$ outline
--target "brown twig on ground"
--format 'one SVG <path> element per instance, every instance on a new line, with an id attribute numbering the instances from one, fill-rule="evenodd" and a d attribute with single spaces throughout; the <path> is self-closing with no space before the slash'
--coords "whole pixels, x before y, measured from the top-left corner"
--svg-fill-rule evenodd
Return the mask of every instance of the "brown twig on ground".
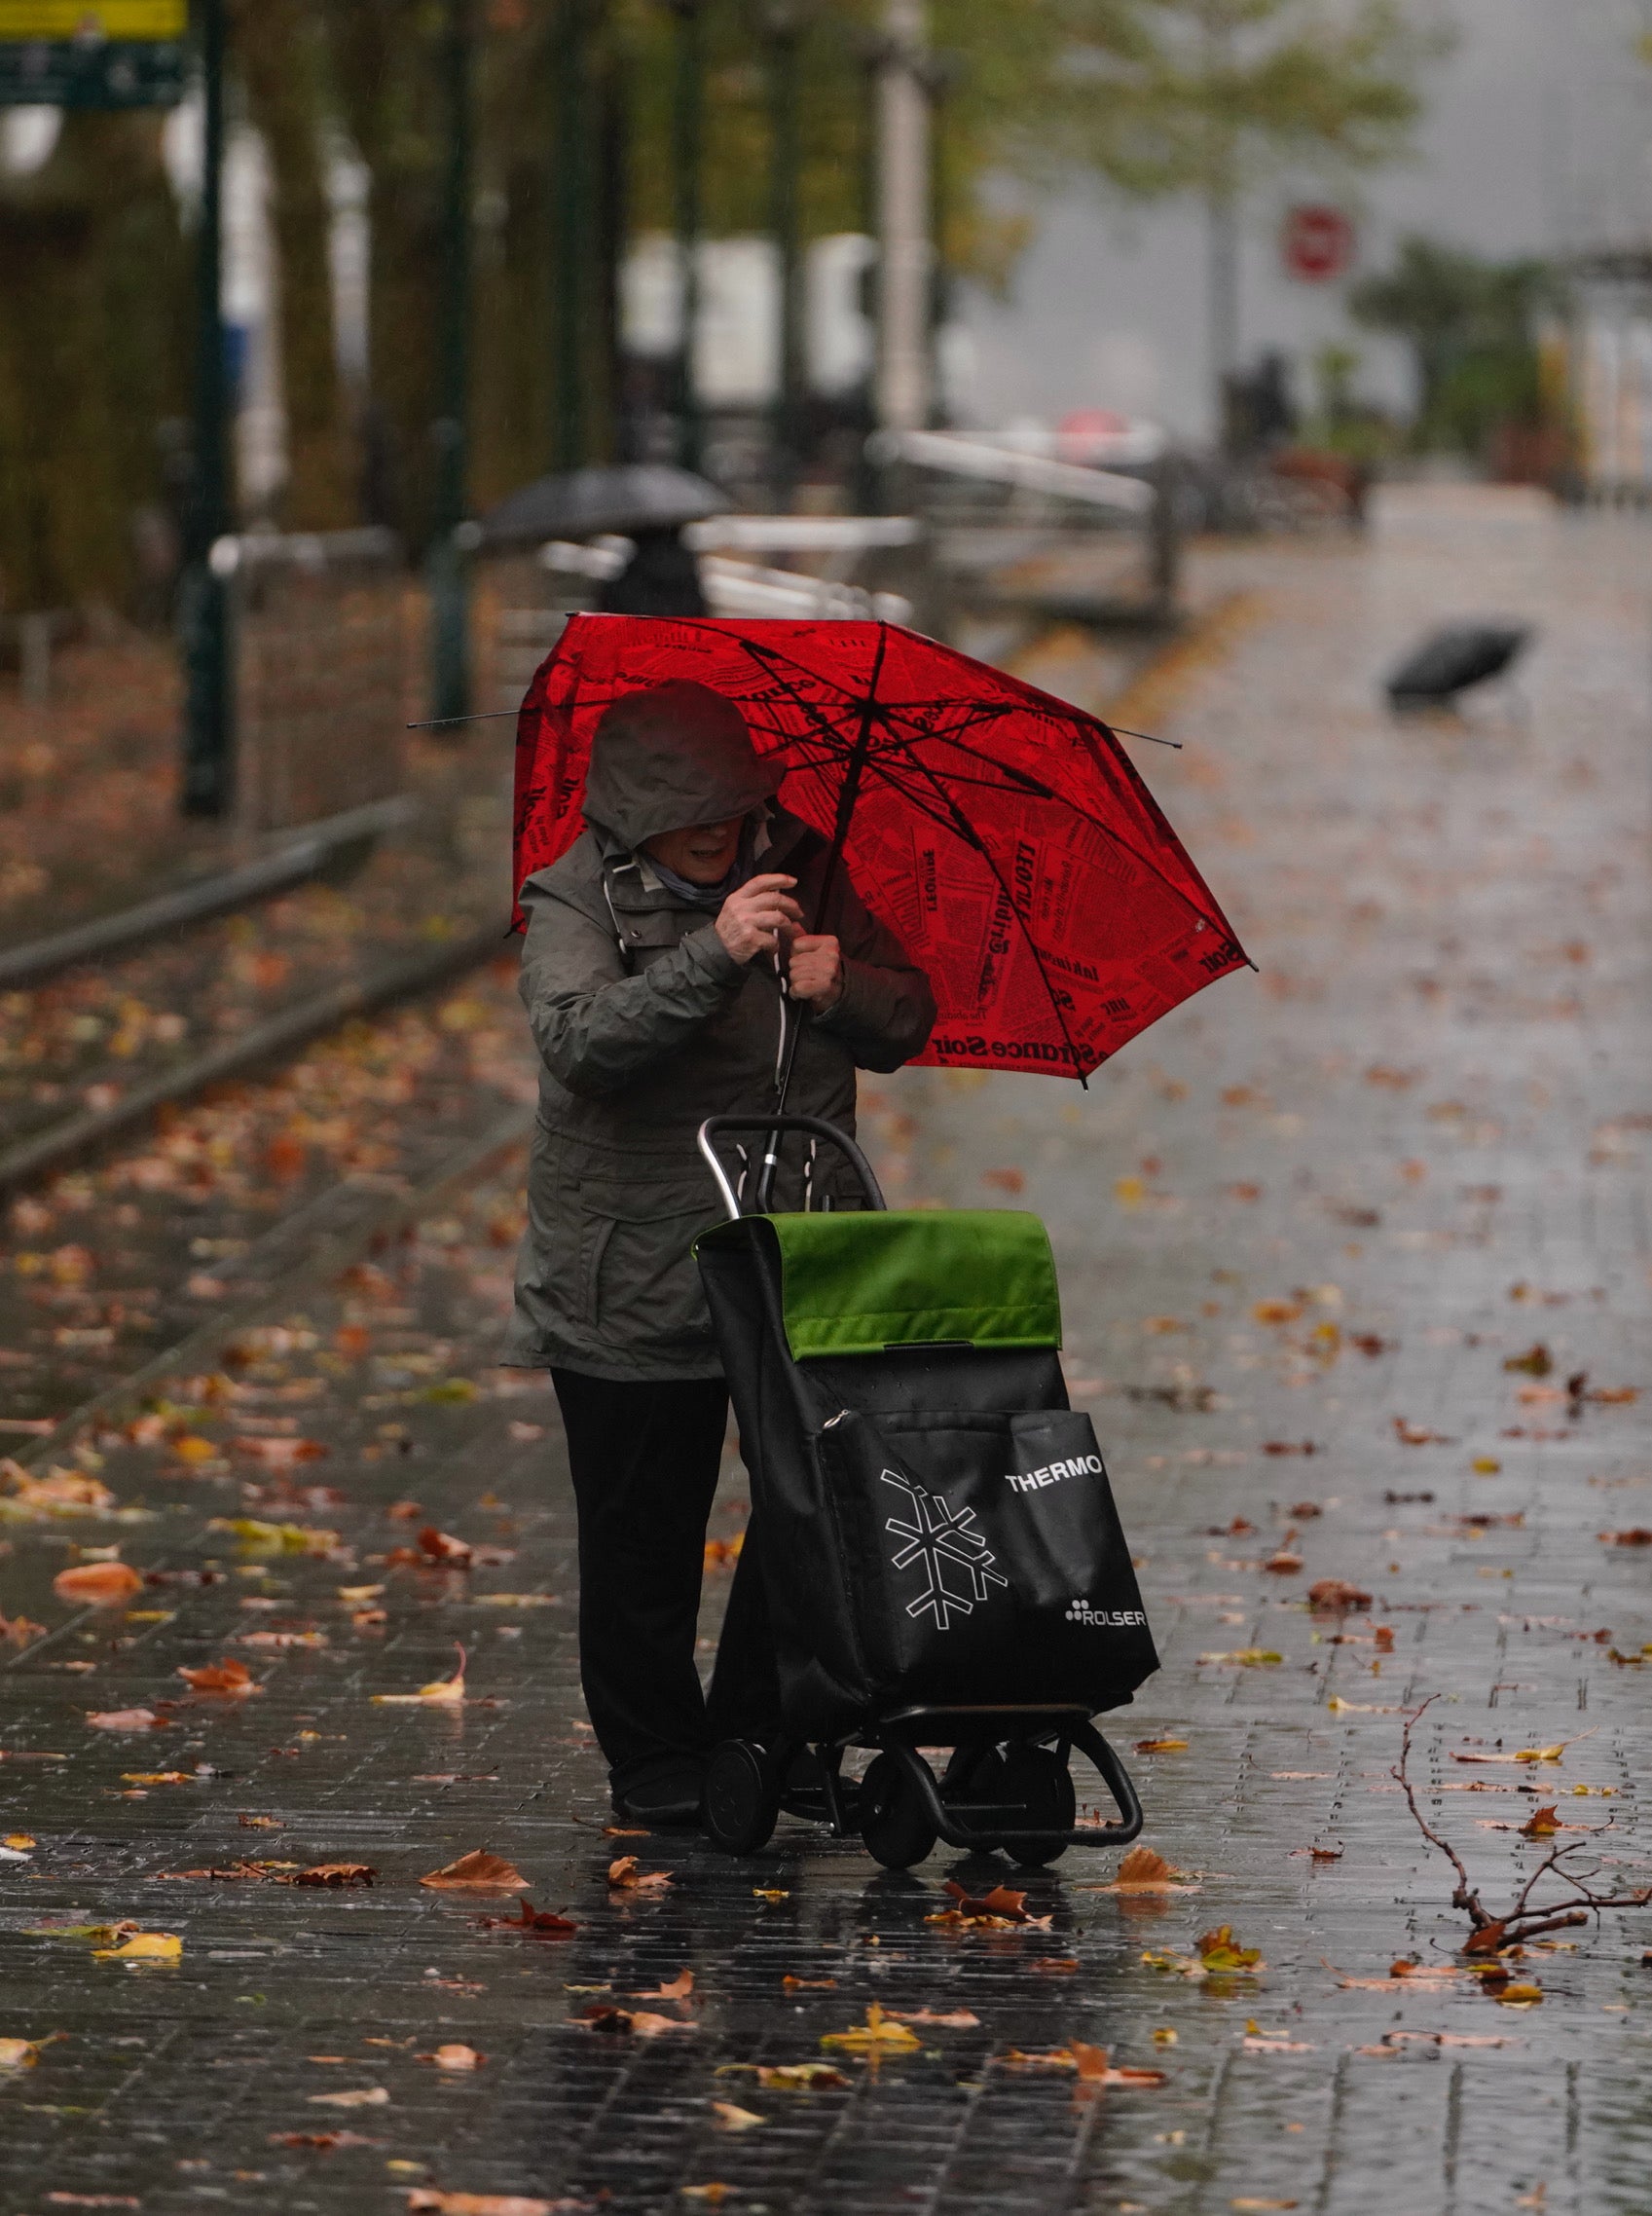
<path id="1" fill-rule="evenodd" d="M 1560 1865 L 1565 1857 L 1583 1852 L 1583 1842 L 1551 1849 L 1522 1886 L 1512 1907 L 1500 1918 L 1487 1909 L 1455 1848 L 1423 1818 L 1409 1771 L 1414 1727 L 1435 1698 L 1435 1694 L 1406 1717 L 1400 1761 L 1391 1773 L 1405 1794 L 1412 1815 L 1426 1839 L 1450 1860 L 1458 1877 L 1450 1904 L 1467 1914 L 1473 1929 L 1461 1952 L 1491 1956 L 1543 1933 L 1584 1925 L 1605 1908 L 1623 1909 L 1652 1905 L 1652 1885 L 1636 1893 L 1601 1895 L 1592 1889 L 1597 1868 L 1581 1875 Z M 1568 1898 L 1535 1907 L 1528 1905 L 1539 1883 L 1551 1874 L 1572 1888 Z"/>

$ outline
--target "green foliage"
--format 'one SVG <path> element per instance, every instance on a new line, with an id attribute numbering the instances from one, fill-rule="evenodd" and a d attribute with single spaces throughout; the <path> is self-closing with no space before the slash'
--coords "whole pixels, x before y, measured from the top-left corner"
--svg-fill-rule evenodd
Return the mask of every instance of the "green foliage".
<path id="1" fill-rule="evenodd" d="M 1087 72 L 1087 97 L 1075 89 L 1063 105 L 1064 139 L 1114 183 L 1144 197 L 1191 189 L 1208 200 L 1235 200 L 1281 166 L 1300 162 L 1364 167 L 1399 154 L 1419 109 L 1416 75 L 1441 43 L 1416 31 L 1394 0 L 1355 0 L 1348 8 L 1332 8 L 1323 0 L 1147 0 L 1130 40 Z"/>
<path id="2" fill-rule="evenodd" d="M 1392 270 L 1367 278 L 1353 288 L 1348 305 L 1356 321 L 1403 339 L 1413 350 L 1419 392 L 1413 437 L 1420 448 L 1482 455 L 1499 425 L 1536 425 L 1546 415 L 1537 339 L 1538 319 L 1557 298 L 1555 278 L 1542 262 L 1528 260 L 1494 262 L 1415 235 L 1403 240 Z"/>

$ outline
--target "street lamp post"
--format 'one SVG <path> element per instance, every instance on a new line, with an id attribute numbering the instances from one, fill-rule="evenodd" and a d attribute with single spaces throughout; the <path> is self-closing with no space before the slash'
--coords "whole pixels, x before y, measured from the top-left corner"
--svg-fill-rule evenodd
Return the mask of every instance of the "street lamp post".
<path id="1" fill-rule="evenodd" d="M 924 0 L 887 0 L 884 14 L 885 45 L 879 84 L 880 332 L 876 398 L 880 426 L 897 432 L 924 428 L 930 408 L 931 186 L 927 25 Z"/>
<path id="2" fill-rule="evenodd" d="M 229 460 L 230 395 L 222 314 L 222 178 L 224 146 L 225 0 L 196 0 L 196 18 L 203 91 L 203 166 L 196 261 L 196 308 L 194 463 L 179 595 L 179 620 L 187 690 L 182 806 L 185 815 L 213 818 L 226 814 L 232 799 L 232 700 L 227 580 L 213 565 L 213 548 L 230 529 Z"/>
<path id="3" fill-rule="evenodd" d="M 679 293 L 679 333 L 675 393 L 678 456 L 682 467 L 698 472 L 703 462 L 703 431 L 696 380 L 695 346 L 699 315 L 699 249 L 701 226 L 701 176 L 704 98 L 703 0 L 670 0 L 677 22 L 673 123 L 674 212 Z"/>
<path id="4" fill-rule="evenodd" d="M 770 183 L 770 223 L 778 260 L 778 369 L 773 444 L 772 491 L 777 508 L 786 509 L 791 505 L 800 459 L 804 391 L 799 205 L 800 136 L 799 131 L 799 78 L 806 0 L 766 0 L 763 15 L 769 49 L 771 149 Z"/>
<path id="5" fill-rule="evenodd" d="M 441 410 L 432 428 L 437 458 L 433 526 L 427 568 L 431 601 L 431 711 L 436 718 L 461 718 L 469 707 L 467 556 L 459 536 L 466 518 L 470 336 L 471 106 L 472 42 L 469 0 L 447 0 L 443 70 L 448 106 L 443 226 L 443 277 L 439 369 Z"/>

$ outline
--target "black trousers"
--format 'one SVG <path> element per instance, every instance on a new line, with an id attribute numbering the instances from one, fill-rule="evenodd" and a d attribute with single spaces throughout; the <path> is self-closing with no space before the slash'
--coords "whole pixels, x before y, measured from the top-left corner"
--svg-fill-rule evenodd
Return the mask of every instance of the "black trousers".
<path id="1" fill-rule="evenodd" d="M 616 1790 L 621 1791 L 684 1759 L 698 1761 L 720 1737 L 778 1735 L 779 1698 L 766 1607 L 753 1549 L 743 1553 L 730 1597 L 710 1695 L 703 1694 L 694 1650 L 707 1523 L 717 1481 L 727 1419 L 728 1393 L 722 1380 L 617 1383 L 556 1367 L 551 1373 L 567 1437 L 577 1512 L 581 1679 L 589 1715 Z"/>

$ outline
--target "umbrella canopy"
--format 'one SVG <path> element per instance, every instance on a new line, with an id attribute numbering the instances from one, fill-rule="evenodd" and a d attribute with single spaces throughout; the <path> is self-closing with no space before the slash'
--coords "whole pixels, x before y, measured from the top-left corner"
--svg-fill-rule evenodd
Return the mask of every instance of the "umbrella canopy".
<path id="1" fill-rule="evenodd" d="M 664 464 L 595 466 L 540 478 L 508 496 L 479 519 L 485 546 L 535 545 L 552 538 L 577 538 L 606 533 L 629 535 L 642 531 L 672 529 L 728 511 L 731 501 L 706 479 Z"/>
<path id="2" fill-rule="evenodd" d="M 1397 708 L 1443 705 L 1459 693 L 1505 671 L 1524 649 L 1531 635 L 1528 625 L 1471 623 L 1446 627 L 1428 636 L 1406 656 L 1385 681 L 1391 703 Z"/>
<path id="3" fill-rule="evenodd" d="M 579 833 L 586 764 L 594 727 L 614 699 L 688 678 L 737 702 L 759 753 L 786 762 L 780 801 L 833 843 L 867 907 L 894 930 L 929 977 L 940 1014 L 922 1062 L 1083 1078 L 1156 1018 L 1247 960 L 1218 905 L 1107 725 L 1060 701 L 914 632 L 868 621 L 679 620 L 576 614 L 536 675 L 518 718 L 515 884 L 558 858 Z"/>

